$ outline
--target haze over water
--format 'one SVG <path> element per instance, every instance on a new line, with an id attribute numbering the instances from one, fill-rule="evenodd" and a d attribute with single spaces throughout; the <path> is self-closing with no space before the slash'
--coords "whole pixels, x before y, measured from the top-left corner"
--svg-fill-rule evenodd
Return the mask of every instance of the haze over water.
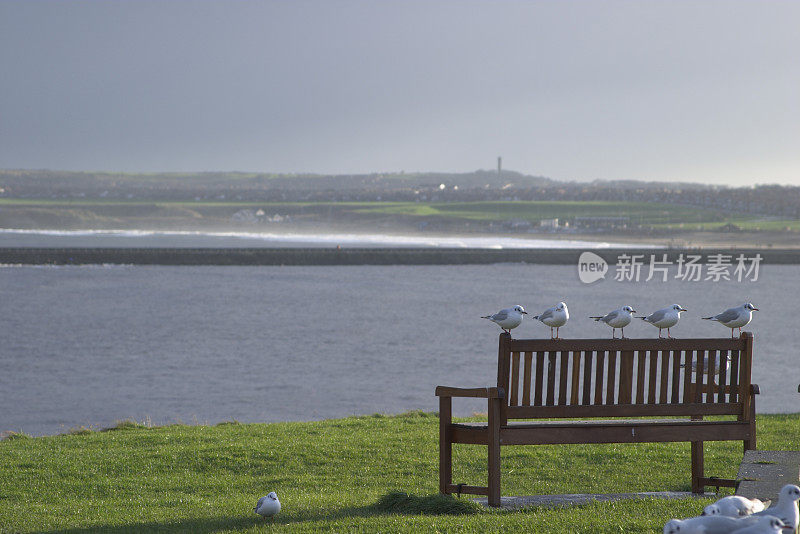
<path id="1" fill-rule="evenodd" d="M 536 313 L 563 299 L 569 305 L 572 319 L 561 332 L 563 337 L 610 337 L 610 329 L 588 318 L 628 303 L 643 315 L 676 302 L 689 309 L 672 333 L 676 337 L 727 337 L 731 331 L 699 318 L 751 300 L 760 310 L 749 327 L 755 334 L 753 381 L 762 387 L 756 403 L 760 412 L 798 412 L 795 295 L 786 288 L 795 287 L 800 265 L 762 265 L 757 282 L 689 282 L 685 281 L 617 282 L 611 277 L 587 286 L 578 280 L 576 266 L 497 264 L 493 265 L 284 267 L 8 266 L 0 268 L 4 310 L 4 348 L 0 360 L 0 429 L 39 434 L 59 433 L 79 425 L 109 426 L 122 419 L 150 420 L 154 423 L 188 422 L 311 420 L 351 415 L 439 409 L 433 393 L 436 385 L 481 386 L 493 384 L 499 327 L 479 317 L 517 303 Z M 513 335 L 520 338 L 549 336 L 549 329 L 527 318 Z M 625 332 L 628 337 L 657 337 L 658 330 L 637 320 Z M 482 402 L 455 403 L 459 415 L 486 410 Z"/>
<path id="2" fill-rule="evenodd" d="M 575 239 L 568 235 L 557 239 L 554 235 L 542 237 L 524 234 L 518 237 L 486 235 L 467 236 L 407 234 L 351 233 L 254 232 L 228 231 L 213 232 L 207 231 L 98 230 L 44 230 L 0 229 L 0 247 L 137 247 L 148 248 L 171 247 L 223 248 L 234 247 L 292 247 L 392 247 L 477 248 L 497 249 L 504 248 L 621 248 L 639 246 L 653 248 L 653 245 L 613 243 Z"/>

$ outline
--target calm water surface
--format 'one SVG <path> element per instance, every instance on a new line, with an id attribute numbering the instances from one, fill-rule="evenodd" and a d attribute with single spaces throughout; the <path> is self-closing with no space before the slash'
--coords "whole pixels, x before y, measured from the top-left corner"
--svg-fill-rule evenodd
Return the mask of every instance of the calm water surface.
<path id="1" fill-rule="evenodd" d="M 438 384 L 468 387 L 491 385 L 495 374 L 498 327 L 479 317 L 517 303 L 536 313 L 563 299 L 569 304 L 572 318 L 562 332 L 563 337 L 609 337 L 610 329 L 587 318 L 628 303 L 645 314 L 676 302 L 690 310 L 672 333 L 677 337 L 728 336 L 729 330 L 699 318 L 751 299 L 760 309 L 750 327 L 756 333 L 753 381 L 760 384 L 759 412 L 800 412 L 797 306 L 796 287 L 800 266 L 762 266 L 757 282 L 617 282 L 610 278 L 588 286 L 580 283 L 575 266 L 498 264 L 472 266 L 206 267 L 115 266 L 59 267 L 6 266 L 0 268 L 3 314 L 3 347 L 0 356 L 0 431 L 22 431 L 33 434 L 59 433 L 79 425 L 108 426 L 121 419 L 150 420 L 154 423 L 187 422 L 310 420 L 358 414 L 439 409 L 433 391 Z M 549 328 L 528 320 L 515 331 L 515 338 L 548 336 Z M 658 330 L 638 320 L 625 330 L 629 337 L 655 337 Z M 481 401 L 456 402 L 456 412 L 486 411 Z"/>

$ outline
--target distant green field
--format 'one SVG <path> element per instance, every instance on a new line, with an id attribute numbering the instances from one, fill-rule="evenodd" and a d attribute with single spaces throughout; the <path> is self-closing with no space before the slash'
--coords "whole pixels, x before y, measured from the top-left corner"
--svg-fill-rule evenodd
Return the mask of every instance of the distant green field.
<path id="1" fill-rule="evenodd" d="M 437 216 L 483 221 L 517 219 L 538 222 L 542 219 L 557 218 L 562 221 L 582 217 L 628 217 L 631 224 L 660 224 L 672 222 L 723 222 L 725 218 L 721 212 L 699 208 L 657 203 L 586 201 L 582 202 L 562 201 L 498 201 L 490 202 L 418 203 L 376 203 L 372 206 L 354 209 L 361 213 L 382 213 L 400 215 Z"/>
<path id="2" fill-rule="evenodd" d="M 481 202 L 264 202 L 242 201 L 180 201 L 80 199 L 63 200 L 53 199 L 20 199 L 0 198 L 0 206 L 51 209 L 104 209 L 103 214 L 110 214 L 114 208 L 129 210 L 138 206 L 153 208 L 187 208 L 218 213 L 222 210 L 251 209 L 262 209 L 270 213 L 299 214 L 306 216 L 334 217 L 342 221 L 398 217 L 425 220 L 439 220 L 453 222 L 500 222 L 512 220 L 527 221 L 537 225 L 542 219 L 558 218 L 562 226 L 565 222 L 574 226 L 580 217 L 595 218 L 618 217 L 627 218 L 626 225 L 630 228 L 647 228 L 691 231 L 712 230 L 731 223 L 745 230 L 778 231 L 800 231 L 800 220 L 734 216 L 720 210 L 660 203 L 588 201 L 503 201 Z M 596 220 L 588 224 L 603 224 Z"/>

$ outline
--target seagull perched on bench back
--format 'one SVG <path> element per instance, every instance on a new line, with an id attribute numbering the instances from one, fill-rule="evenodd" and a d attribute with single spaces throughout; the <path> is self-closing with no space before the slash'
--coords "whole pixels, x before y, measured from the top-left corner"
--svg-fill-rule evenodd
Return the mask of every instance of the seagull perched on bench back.
<path id="1" fill-rule="evenodd" d="M 734 338 L 734 330 L 738 328 L 740 335 L 742 328 L 752 320 L 752 311 L 760 311 L 752 303 L 748 302 L 738 307 L 730 308 L 716 315 L 708 317 L 702 319 L 716 321 L 725 326 L 731 329 L 731 337 Z"/>
<path id="2" fill-rule="evenodd" d="M 497 324 L 506 332 L 510 334 L 510 330 L 520 325 L 522 321 L 522 315 L 527 313 L 521 305 L 517 305 L 512 308 L 503 309 L 496 313 L 488 316 L 482 316 L 482 318 L 487 319 Z"/>
<path id="3" fill-rule="evenodd" d="M 558 331 L 561 326 L 564 326 L 569 319 L 569 314 L 567 306 L 565 302 L 560 302 L 556 305 L 548 309 L 541 314 L 533 317 L 535 319 L 539 320 L 546 325 L 550 327 L 551 331 L 551 339 L 561 339 L 558 335 Z M 556 332 L 555 337 L 553 337 L 553 328 L 556 328 Z"/>
<path id="4" fill-rule="evenodd" d="M 603 322 L 612 328 L 612 339 L 615 339 L 615 331 L 617 328 L 621 329 L 621 333 L 622 339 L 625 339 L 624 334 L 624 327 L 630 324 L 633 315 L 630 315 L 636 311 L 630 306 L 626 306 L 610 312 L 603 316 L 592 316 L 590 318 Z"/>
<path id="5" fill-rule="evenodd" d="M 659 339 L 663 338 L 661 334 L 662 329 L 667 329 L 668 333 L 668 338 L 672 339 L 669 329 L 677 324 L 680 319 L 680 313 L 688 311 L 676 303 L 671 306 L 657 311 L 645 317 L 639 317 L 639 318 L 652 325 L 659 328 Z"/>

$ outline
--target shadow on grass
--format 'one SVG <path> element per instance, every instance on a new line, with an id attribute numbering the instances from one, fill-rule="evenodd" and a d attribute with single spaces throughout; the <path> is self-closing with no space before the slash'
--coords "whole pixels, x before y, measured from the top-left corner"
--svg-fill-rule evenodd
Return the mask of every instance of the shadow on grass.
<path id="1" fill-rule="evenodd" d="M 471 501 L 455 499 L 451 496 L 442 495 L 416 496 L 398 491 L 393 491 L 383 496 L 375 503 L 361 507 L 347 507 L 328 512 L 300 511 L 295 514 L 281 514 L 273 521 L 276 526 L 318 521 L 332 521 L 345 518 L 391 515 L 462 515 L 480 513 L 483 507 Z M 45 531 L 40 534 L 87 534 L 91 533 L 130 534 L 141 532 L 188 532 L 202 534 L 210 534 L 224 530 L 244 530 L 256 526 L 274 524 L 271 520 L 264 520 L 255 515 L 246 517 L 236 517 L 180 520 L 160 522 L 153 521 L 124 525 L 101 525 Z"/>

